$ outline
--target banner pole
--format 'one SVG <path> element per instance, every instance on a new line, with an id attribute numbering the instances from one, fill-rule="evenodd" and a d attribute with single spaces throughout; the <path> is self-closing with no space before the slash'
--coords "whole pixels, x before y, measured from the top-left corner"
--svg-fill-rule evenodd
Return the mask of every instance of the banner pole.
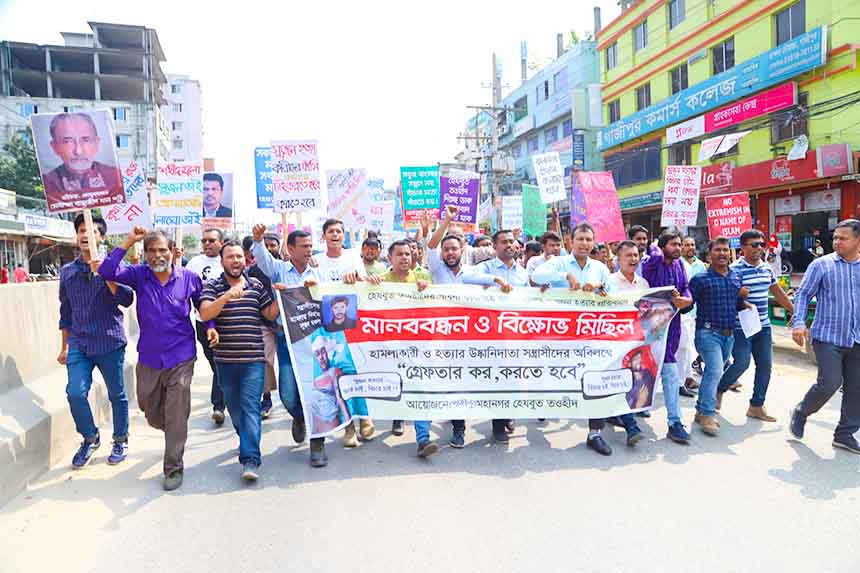
<path id="1" fill-rule="evenodd" d="M 83 210 L 85 224 L 87 235 L 88 247 L 91 261 L 98 260 L 98 248 L 96 244 L 92 212 L 90 208 L 87 208 Z"/>

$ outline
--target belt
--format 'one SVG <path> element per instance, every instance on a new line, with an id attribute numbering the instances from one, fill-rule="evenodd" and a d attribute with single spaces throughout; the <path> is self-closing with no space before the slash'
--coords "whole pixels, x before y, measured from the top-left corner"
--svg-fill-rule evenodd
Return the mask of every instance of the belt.
<path id="1" fill-rule="evenodd" d="M 726 337 L 733 336 L 733 329 L 721 329 L 714 326 L 709 323 L 705 322 L 698 325 L 701 328 L 706 329 Z"/>

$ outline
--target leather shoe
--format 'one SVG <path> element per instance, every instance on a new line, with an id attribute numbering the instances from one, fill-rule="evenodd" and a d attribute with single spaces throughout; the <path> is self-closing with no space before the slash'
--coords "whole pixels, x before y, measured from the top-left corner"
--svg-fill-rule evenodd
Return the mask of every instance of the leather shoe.
<path id="1" fill-rule="evenodd" d="M 768 414 L 763 406 L 760 407 L 750 406 L 746 414 L 747 417 L 756 419 L 767 422 L 775 422 L 778 420 L 776 418 Z"/>
<path id="2" fill-rule="evenodd" d="M 306 426 L 304 418 L 295 418 L 292 422 L 291 428 L 291 432 L 293 440 L 297 444 L 303 443 L 306 438 Z"/>
<path id="3" fill-rule="evenodd" d="M 848 436 L 846 437 L 835 437 L 832 444 L 834 447 L 847 450 L 856 454 L 860 454 L 860 443 L 852 436 Z"/>
<path id="4" fill-rule="evenodd" d="M 404 432 L 403 425 L 403 421 L 399 420 L 392 421 L 392 429 L 391 431 L 394 436 L 402 436 Z"/>
<path id="5" fill-rule="evenodd" d="M 599 435 L 594 435 L 587 438 L 587 446 L 591 449 L 604 456 L 609 456 L 612 454 L 612 450 L 608 443 L 604 440 L 602 436 L 598 434 Z"/>
<path id="6" fill-rule="evenodd" d="M 719 425 L 714 416 L 708 416 L 697 413 L 693 422 L 701 426 L 703 433 L 710 436 L 717 436 L 719 433 Z"/>
<path id="7" fill-rule="evenodd" d="M 344 429 L 343 446 L 346 448 L 356 448 L 359 444 L 358 440 L 356 436 L 356 432 L 354 422 L 350 422 Z"/>
<path id="8" fill-rule="evenodd" d="M 695 397 L 696 395 L 695 393 L 688 389 L 685 385 L 681 385 L 679 388 L 679 394 L 682 396 L 690 398 L 691 397 Z"/>

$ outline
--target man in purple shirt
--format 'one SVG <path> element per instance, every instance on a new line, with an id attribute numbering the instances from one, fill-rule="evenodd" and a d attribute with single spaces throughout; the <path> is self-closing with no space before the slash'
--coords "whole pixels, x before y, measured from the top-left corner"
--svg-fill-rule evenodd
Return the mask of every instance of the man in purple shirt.
<path id="1" fill-rule="evenodd" d="M 136 369 L 138 403 L 149 424 L 165 432 L 164 476 L 164 489 L 170 491 L 181 486 L 183 478 L 183 457 L 187 434 L 187 423 L 190 412 L 190 387 L 196 355 L 196 335 L 190 319 L 191 302 L 197 307 L 203 286 L 201 280 L 195 273 L 172 265 L 173 244 L 162 231 L 147 232 L 144 228 L 136 226 L 120 246 L 112 251 L 99 268 L 99 274 L 106 279 L 130 286 L 137 294 L 137 312 L 140 331 L 138 346 L 139 357 Z M 128 249 L 142 239 L 146 265 L 123 265 L 122 260 Z M 217 344 L 218 336 L 211 322 L 206 322 L 207 334 L 210 344 Z"/>
<path id="2" fill-rule="evenodd" d="M 68 380 L 66 394 L 77 431 L 83 436 L 83 442 L 73 458 L 72 465 L 73 469 L 82 469 L 90 462 L 95 452 L 100 446 L 100 437 L 88 400 L 88 394 L 93 381 L 93 371 L 97 366 L 105 381 L 112 409 L 113 425 L 113 445 L 107 464 L 115 465 L 126 459 L 128 447 L 128 401 L 125 390 L 123 371 L 126 340 L 120 306 L 129 307 L 133 301 L 133 294 L 130 288 L 106 281 L 94 273 L 100 261 L 91 260 L 84 215 L 79 213 L 74 222 L 80 256 L 60 269 L 60 327 L 62 334 L 62 346 L 57 361 L 67 367 Z M 100 244 L 107 232 L 107 225 L 101 217 L 93 216 L 95 246 Z"/>
<path id="3" fill-rule="evenodd" d="M 665 230 L 658 239 L 659 253 L 653 254 L 641 264 L 641 275 L 652 288 L 672 286 L 672 302 L 679 309 L 689 308 L 692 304 L 686 272 L 681 261 L 681 238 L 679 233 L 673 230 Z M 689 443 L 689 435 L 681 421 L 680 415 L 679 392 L 681 382 L 676 360 L 676 354 L 679 346 L 681 330 L 680 315 L 676 314 L 669 325 L 666 343 L 665 357 L 661 371 L 664 398 L 666 405 L 669 428 L 667 437 L 676 443 L 685 444 Z"/>

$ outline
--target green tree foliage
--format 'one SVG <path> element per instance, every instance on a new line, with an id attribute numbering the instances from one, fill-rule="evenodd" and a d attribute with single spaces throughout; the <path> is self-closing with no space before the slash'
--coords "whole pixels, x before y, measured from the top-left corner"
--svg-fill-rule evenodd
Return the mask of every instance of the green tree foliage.
<path id="1" fill-rule="evenodd" d="M 34 147 L 32 143 L 17 135 L 10 142 L 3 146 L 3 154 L 0 154 L 0 187 L 14 191 L 19 195 L 44 199 L 43 187 L 39 171 Z"/>

